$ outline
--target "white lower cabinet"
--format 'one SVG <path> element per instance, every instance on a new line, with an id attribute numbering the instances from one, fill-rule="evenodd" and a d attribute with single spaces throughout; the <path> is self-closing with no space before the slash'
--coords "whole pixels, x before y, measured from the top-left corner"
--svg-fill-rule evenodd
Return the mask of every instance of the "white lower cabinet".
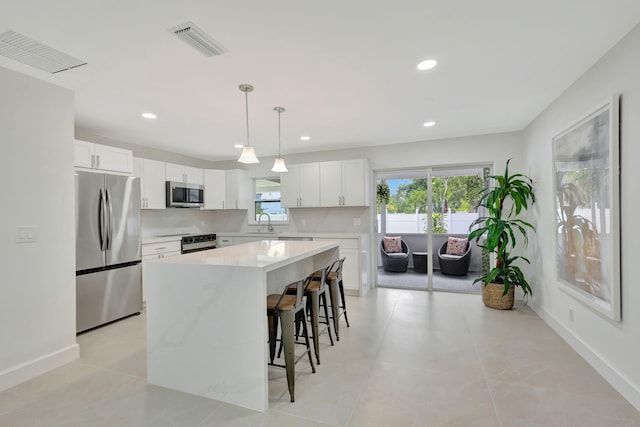
<path id="1" fill-rule="evenodd" d="M 339 248 L 340 258 L 346 258 L 343 267 L 343 285 L 348 294 L 355 295 L 363 295 L 363 288 L 367 283 L 366 265 L 361 262 L 362 245 L 361 239 L 354 238 L 348 239 L 314 238 L 314 241 L 333 241 L 338 242 Z"/>
<path id="2" fill-rule="evenodd" d="M 144 265 L 144 261 L 165 258 L 182 254 L 181 253 L 181 241 L 171 240 L 173 241 L 167 241 L 152 243 L 141 244 L 142 261 Z M 143 297 L 143 301 L 146 301 L 144 282 L 144 275 L 143 278 L 142 289 Z"/>
<path id="3" fill-rule="evenodd" d="M 217 243 L 217 247 L 221 248 L 224 247 L 233 246 L 234 244 L 234 238 L 229 236 L 222 236 L 218 234 L 216 238 Z"/>

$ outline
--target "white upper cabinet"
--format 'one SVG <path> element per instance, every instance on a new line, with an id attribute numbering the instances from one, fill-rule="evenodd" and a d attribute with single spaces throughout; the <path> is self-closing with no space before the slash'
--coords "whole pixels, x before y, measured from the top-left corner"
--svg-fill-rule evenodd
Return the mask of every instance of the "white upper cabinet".
<path id="1" fill-rule="evenodd" d="M 254 197 L 252 193 L 252 184 L 247 171 L 239 169 L 225 171 L 225 198 L 224 209 L 249 209 Z"/>
<path id="2" fill-rule="evenodd" d="M 165 167 L 165 163 L 158 161 L 148 159 L 134 158 L 134 175 L 139 177 L 141 186 L 141 209 L 165 209 L 166 205 Z"/>
<path id="3" fill-rule="evenodd" d="M 194 184 L 204 185 L 204 178 L 203 169 L 169 163 L 165 163 L 165 173 L 166 181 L 170 181 Z"/>
<path id="4" fill-rule="evenodd" d="M 369 179 L 368 164 L 365 158 L 352 160 L 326 162 L 320 163 L 320 184 L 321 196 L 320 198 L 321 206 L 331 207 L 336 206 L 369 206 Z"/>
<path id="5" fill-rule="evenodd" d="M 79 168 L 91 169 L 98 171 L 115 172 L 129 175 L 133 173 L 133 152 L 129 150 L 98 144 L 78 140 L 74 140 L 74 165 Z"/>
<path id="6" fill-rule="evenodd" d="M 226 170 L 214 170 L 204 169 L 204 205 L 203 209 L 225 209 L 226 187 Z"/>
<path id="7" fill-rule="evenodd" d="M 320 206 L 320 163 L 311 163 L 307 164 L 301 164 L 288 166 L 289 172 L 281 174 L 281 203 L 283 207 L 291 208 L 294 207 L 316 207 Z"/>

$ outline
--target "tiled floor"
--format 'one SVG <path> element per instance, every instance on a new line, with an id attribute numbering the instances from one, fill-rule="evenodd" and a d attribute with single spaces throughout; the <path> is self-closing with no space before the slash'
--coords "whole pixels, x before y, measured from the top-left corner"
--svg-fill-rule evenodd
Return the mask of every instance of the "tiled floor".
<path id="1" fill-rule="evenodd" d="M 377 283 L 380 287 L 400 289 L 411 289 L 426 290 L 428 287 L 428 276 L 424 273 L 416 272 L 410 268 L 405 272 L 385 272 L 382 267 L 378 267 L 377 272 Z M 481 293 L 481 288 L 479 284 L 473 284 L 475 278 L 479 276 L 479 272 L 469 272 L 469 274 L 462 276 L 444 275 L 437 270 L 433 272 L 433 287 L 437 290 L 472 293 Z"/>
<path id="2" fill-rule="evenodd" d="M 351 328 L 341 328 L 341 341 L 331 348 L 323 335 L 322 363 L 314 375 L 302 360 L 298 365 L 295 403 L 289 402 L 284 372 L 276 368 L 270 371 L 270 410 L 263 414 L 214 401 L 148 385 L 145 380 L 145 316 L 134 317 L 80 336 L 81 359 L 4 392 L 0 393 L 0 426 L 372 426 L 640 426 L 640 414 L 529 309 L 518 304 L 514 311 L 506 312 L 484 308 L 478 295 L 379 289 L 361 298 L 348 298 Z"/>

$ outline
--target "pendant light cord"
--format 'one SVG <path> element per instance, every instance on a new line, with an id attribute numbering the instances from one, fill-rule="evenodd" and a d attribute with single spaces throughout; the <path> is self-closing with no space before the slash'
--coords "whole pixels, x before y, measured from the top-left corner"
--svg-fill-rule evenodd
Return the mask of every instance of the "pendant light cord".
<path id="1" fill-rule="evenodd" d="M 249 146 L 250 145 L 249 141 L 249 122 L 248 103 L 248 91 L 245 91 L 245 97 L 246 117 L 246 126 L 247 140 L 247 144 L 245 145 Z"/>
<path id="2" fill-rule="evenodd" d="M 279 147 L 278 153 L 278 157 L 281 157 L 281 121 L 280 123 L 281 116 L 281 112 L 282 111 L 278 110 L 278 131 L 279 129 L 278 137 Z"/>

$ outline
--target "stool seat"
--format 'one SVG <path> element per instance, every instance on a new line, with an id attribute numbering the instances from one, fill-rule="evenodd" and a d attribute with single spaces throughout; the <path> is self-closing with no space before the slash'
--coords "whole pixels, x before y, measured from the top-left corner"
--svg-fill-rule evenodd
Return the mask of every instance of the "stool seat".
<path id="1" fill-rule="evenodd" d="M 326 276 L 326 280 L 337 280 L 338 278 L 338 273 L 335 271 L 330 271 L 332 272 L 328 272 Z M 313 278 L 314 280 L 318 280 L 321 279 L 321 271 L 318 271 L 313 274 Z"/>
<path id="2" fill-rule="evenodd" d="M 267 310 L 274 310 L 278 305 L 278 311 L 284 311 L 291 310 L 295 307 L 296 301 L 296 295 L 286 295 L 282 296 L 281 294 L 272 294 L 267 296 Z M 296 287 L 294 283 L 293 287 L 294 291 Z M 280 304 L 277 302 L 280 301 Z"/>
<path id="3" fill-rule="evenodd" d="M 309 284 L 305 290 L 305 292 L 311 292 L 318 291 L 321 285 L 318 281 L 314 281 L 310 283 Z M 296 288 L 294 283 L 293 285 L 289 285 L 288 290 L 291 292 L 295 291 Z"/>

